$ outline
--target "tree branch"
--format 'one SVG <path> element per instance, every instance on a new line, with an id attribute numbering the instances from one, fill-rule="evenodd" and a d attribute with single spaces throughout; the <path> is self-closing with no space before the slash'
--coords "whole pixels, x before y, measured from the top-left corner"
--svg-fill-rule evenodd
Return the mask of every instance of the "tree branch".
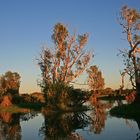
<path id="1" fill-rule="evenodd" d="M 129 58 L 130 58 L 132 53 L 140 43 L 140 42 L 139 40 L 129 52 Z"/>

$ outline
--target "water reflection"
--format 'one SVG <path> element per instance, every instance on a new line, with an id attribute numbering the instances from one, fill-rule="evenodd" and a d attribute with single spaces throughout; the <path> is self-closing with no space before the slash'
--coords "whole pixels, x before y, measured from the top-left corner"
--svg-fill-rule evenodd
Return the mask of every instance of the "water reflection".
<path id="1" fill-rule="evenodd" d="M 0 140 L 21 140 L 21 133 L 20 118 L 20 114 L 12 114 L 8 112 L 1 112 L 0 115 Z"/>
<path id="2" fill-rule="evenodd" d="M 38 115 L 38 113 L 33 111 L 30 112 L 26 113 L 24 113 L 20 114 L 20 120 L 23 121 L 30 121 L 28 120 L 32 119 Z"/>
<path id="3" fill-rule="evenodd" d="M 105 126 L 105 122 L 107 117 L 106 115 L 107 111 L 106 110 L 111 108 L 113 104 L 112 102 L 104 102 L 96 99 L 91 102 L 91 103 L 94 107 L 90 114 L 92 122 L 91 123 L 90 131 L 95 133 L 96 134 L 100 134 L 102 130 Z"/>
<path id="4" fill-rule="evenodd" d="M 75 132 L 75 130 L 80 129 L 82 129 L 87 126 L 90 122 L 90 117 L 86 115 L 86 114 L 82 112 L 83 113 L 67 113 L 61 114 L 63 113 L 51 114 L 49 115 L 44 113 L 44 122 L 40 130 L 40 134 L 43 135 L 44 135 L 44 140 L 49 140 L 54 139 L 52 140 L 58 139 L 56 140 L 61 139 L 77 140 L 81 140 L 83 139 L 79 134 Z"/>
<path id="5" fill-rule="evenodd" d="M 0 140 L 25 140 L 29 139 L 40 140 L 85 140 L 96 139 L 96 140 L 100 139 L 104 140 L 105 139 L 117 140 L 118 139 L 132 139 L 139 140 L 140 138 L 140 119 L 135 119 L 134 121 L 130 120 L 122 119 L 114 117 L 110 117 L 109 113 L 108 115 L 108 111 L 112 106 L 117 105 L 118 105 L 118 101 L 112 102 L 96 100 L 97 101 L 93 102 L 92 101 L 93 109 L 87 112 L 83 112 L 63 113 L 49 113 L 49 114 L 44 112 L 40 113 L 32 112 L 25 114 L 13 114 L 6 112 L 0 112 Z"/>

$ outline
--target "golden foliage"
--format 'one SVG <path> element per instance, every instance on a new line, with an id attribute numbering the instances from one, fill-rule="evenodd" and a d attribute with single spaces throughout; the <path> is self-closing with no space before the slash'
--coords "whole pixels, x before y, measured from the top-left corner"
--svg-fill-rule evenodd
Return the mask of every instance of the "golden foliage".
<path id="1" fill-rule="evenodd" d="M 88 77 L 88 84 L 91 90 L 95 91 L 98 90 L 102 90 L 104 87 L 104 78 L 102 76 L 102 72 L 98 70 L 98 68 L 95 64 L 94 66 L 90 66 L 90 67 L 91 68 L 87 69 Z"/>
<path id="2" fill-rule="evenodd" d="M 38 63 L 42 72 L 42 74 L 43 82 L 47 84 L 52 83 L 61 82 L 68 83 L 70 82 L 80 75 L 85 69 L 89 62 L 91 57 L 91 53 L 89 52 L 84 52 L 83 49 L 85 45 L 87 42 L 88 36 L 87 34 L 79 35 L 77 39 L 75 32 L 71 37 L 67 29 L 63 24 L 59 23 L 57 23 L 54 27 L 52 38 L 55 44 L 53 50 L 46 48 L 42 51 L 41 56 L 41 58 Z"/>

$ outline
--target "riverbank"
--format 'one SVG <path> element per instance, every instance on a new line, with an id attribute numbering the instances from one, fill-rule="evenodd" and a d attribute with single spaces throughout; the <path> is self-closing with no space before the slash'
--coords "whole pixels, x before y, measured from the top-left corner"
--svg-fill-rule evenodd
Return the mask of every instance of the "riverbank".
<path id="1" fill-rule="evenodd" d="M 1 107 L 0 105 L 0 112 L 4 112 L 15 113 L 23 113 L 30 112 L 30 109 L 24 108 L 19 107 L 15 105 L 12 105 L 8 107 Z"/>
<path id="2" fill-rule="evenodd" d="M 119 106 L 115 107 L 110 110 L 110 114 L 113 116 L 121 117 L 126 118 L 131 118 L 129 119 L 133 118 L 132 119 L 136 118 L 140 118 L 140 104 L 138 103 L 132 103 L 130 104 L 126 104 Z"/>

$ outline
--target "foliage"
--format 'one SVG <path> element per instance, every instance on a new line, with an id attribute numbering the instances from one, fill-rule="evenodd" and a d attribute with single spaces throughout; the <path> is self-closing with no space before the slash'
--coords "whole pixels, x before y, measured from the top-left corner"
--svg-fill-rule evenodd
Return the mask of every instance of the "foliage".
<path id="1" fill-rule="evenodd" d="M 129 81 L 130 81 L 133 88 L 134 90 L 136 88 L 135 75 L 135 71 L 133 61 L 133 59 L 129 58 L 129 52 L 126 48 L 125 50 L 120 50 L 120 54 L 118 55 L 121 55 L 123 60 L 123 63 L 125 67 L 124 72 L 125 73 L 129 76 Z M 138 55 L 135 62 L 136 67 L 139 69 L 140 69 L 140 58 Z"/>
<path id="2" fill-rule="evenodd" d="M 88 76 L 88 84 L 91 90 L 95 91 L 100 90 L 102 90 L 104 87 L 104 78 L 102 76 L 102 72 L 97 69 L 99 68 L 95 65 L 93 66 L 89 66 L 91 67 L 87 70 Z"/>
<path id="3" fill-rule="evenodd" d="M 124 56 L 125 64 L 128 75 L 129 74 L 131 82 L 132 82 L 133 86 L 135 85 L 136 86 L 137 94 L 140 94 L 140 72 L 139 65 L 138 65 L 140 48 L 137 47 L 140 45 L 140 35 L 139 37 L 140 29 L 140 14 L 136 9 L 130 8 L 126 6 L 123 6 L 120 12 L 120 21 L 119 19 L 120 24 L 123 28 L 123 33 L 125 34 L 130 47 L 129 51 L 128 52 L 128 57 L 126 56 Z M 133 84 L 134 83 L 136 84 Z"/>
<path id="4" fill-rule="evenodd" d="M 83 91 L 79 89 L 72 89 L 70 93 L 69 92 L 69 97 L 70 101 L 71 101 L 69 105 L 73 107 L 77 107 L 81 106 L 87 101 L 88 101 L 91 95 L 91 93 L 89 92 Z"/>
<path id="5" fill-rule="evenodd" d="M 78 76 L 83 72 L 88 64 L 91 57 L 91 55 L 89 52 L 85 52 L 84 47 L 87 41 L 88 37 L 88 35 L 87 34 L 79 35 L 77 39 L 76 38 L 75 32 L 73 36 L 70 36 L 67 29 L 63 24 L 59 23 L 57 23 L 54 27 L 53 33 L 52 35 L 52 39 L 54 43 L 54 50 L 47 48 L 42 51 L 41 58 L 38 63 L 42 72 L 43 84 L 44 82 L 45 86 L 49 85 L 50 83 L 54 83 L 61 82 L 68 83 L 75 79 Z"/>
<path id="6" fill-rule="evenodd" d="M 66 105 L 67 107 L 69 103 L 69 99 L 68 94 L 71 90 L 71 88 L 66 85 L 65 84 L 60 82 L 61 83 L 57 83 L 51 84 L 50 85 L 46 94 L 48 95 L 46 96 L 45 97 L 46 101 L 48 106 L 52 108 L 56 108 L 58 109 L 62 108 L 60 109 L 65 109 Z"/>
<path id="7" fill-rule="evenodd" d="M 16 105 L 21 109 L 24 108 L 29 109 L 33 111 L 33 110 L 36 111 L 40 111 L 41 109 L 44 105 L 43 103 L 33 102 L 35 103 L 29 102 L 22 102 Z"/>
<path id="8" fill-rule="evenodd" d="M 33 103 L 34 102 L 44 103 L 45 101 L 43 94 L 38 92 L 35 92 L 30 95 L 32 99 Z"/>
<path id="9" fill-rule="evenodd" d="M 59 23 L 57 23 L 54 27 L 52 36 L 52 40 L 54 44 L 54 48 L 44 48 L 42 52 L 38 61 L 42 74 L 42 79 L 39 83 L 45 96 L 46 102 L 48 106 L 52 106 L 52 105 L 56 107 L 61 106 L 62 108 L 68 103 L 69 103 L 68 99 L 70 91 L 69 83 L 77 78 L 86 68 L 87 67 L 91 57 L 91 53 L 84 50 L 84 46 L 85 46 L 87 42 L 88 36 L 87 34 L 79 35 L 77 38 L 75 32 L 71 37 L 67 29 L 63 24 Z"/>
<path id="10" fill-rule="evenodd" d="M 35 92 L 31 94 L 22 94 L 19 96 L 14 97 L 15 101 L 14 99 L 14 103 L 18 105 L 19 107 L 24 108 L 28 108 L 34 110 L 41 110 L 41 109 L 44 105 L 44 100 L 45 100 L 42 94 L 37 92 Z"/>
<path id="11" fill-rule="evenodd" d="M 67 111 L 72 109 L 69 108 L 78 108 L 80 105 L 81 109 L 83 104 L 84 103 L 88 100 L 91 95 L 90 93 L 83 91 L 79 89 L 73 89 L 73 87 L 70 87 L 68 86 L 64 83 L 54 83 L 56 84 L 52 84 L 48 89 L 47 96 L 45 96 L 46 98 L 47 106 L 52 109 L 62 110 Z"/>
<path id="12" fill-rule="evenodd" d="M 19 93 L 20 81 L 20 76 L 17 72 L 13 72 L 9 71 L 7 72 L 3 75 L 0 77 L 0 94 L 2 95 L 9 92 L 13 94 L 11 95 L 15 94 L 18 94 Z"/>

